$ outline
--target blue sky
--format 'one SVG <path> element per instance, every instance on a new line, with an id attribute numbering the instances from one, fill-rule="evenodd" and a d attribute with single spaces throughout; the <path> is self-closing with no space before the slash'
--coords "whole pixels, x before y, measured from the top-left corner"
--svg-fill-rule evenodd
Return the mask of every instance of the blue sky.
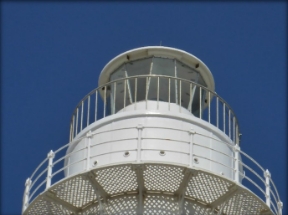
<path id="1" fill-rule="evenodd" d="M 130 49 L 144 46 L 159 45 L 162 40 L 162 45 L 182 49 L 193 54 L 202 60 L 210 69 L 213 74 L 217 93 L 229 103 L 238 117 L 242 135 L 241 149 L 250 155 L 265 168 L 269 169 L 284 204 L 283 214 L 287 214 L 286 204 L 287 198 L 287 138 L 286 103 L 287 40 L 287 24 L 286 20 L 287 6 L 285 2 L 202 2 L 138 2 L 134 3 L 126 2 L 58 2 L 45 2 L 39 3 L 33 2 L 2 2 L 2 124 L 2 169 L 2 203 L 1 214 L 20 214 L 25 181 L 51 149 L 55 150 L 68 142 L 70 117 L 76 105 L 84 96 L 98 85 L 98 77 L 105 64 L 117 55 Z"/>

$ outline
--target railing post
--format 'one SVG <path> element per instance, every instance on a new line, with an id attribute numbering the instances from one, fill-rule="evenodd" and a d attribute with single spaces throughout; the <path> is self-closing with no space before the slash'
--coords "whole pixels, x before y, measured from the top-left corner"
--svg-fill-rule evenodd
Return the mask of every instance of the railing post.
<path id="1" fill-rule="evenodd" d="M 50 152 L 48 154 L 48 161 L 47 174 L 46 185 L 46 189 L 47 189 L 51 186 L 52 172 L 53 163 L 53 159 L 55 156 L 54 152 L 51 149 Z"/>
<path id="2" fill-rule="evenodd" d="M 92 133 L 90 130 L 86 135 L 86 146 L 87 150 L 86 161 L 86 170 L 87 172 L 90 168 L 90 157 L 91 141 Z"/>
<path id="3" fill-rule="evenodd" d="M 23 202 L 22 212 L 23 214 L 26 209 L 29 203 L 29 197 L 30 187 L 32 182 L 30 178 L 28 178 L 25 183 L 25 189 L 24 193 Z"/>
<path id="4" fill-rule="evenodd" d="M 278 215 L 282 215 L 282 212 L 283 204 L 280 200 L 278 203 L 277 201 L 278 211 Z"/>
<path id="5" fill-rule="evenodd" d="M 240 153 L 240 149 L 239 145 L 236 144 L 234 147 L 234 172 L 235 170 L 234 176 L 234 180 L 235 182 L 239 183 L 239 163 Z"/>
<path id="6" fill-rule="evenodd" d="M 267 168 L 266 171 L 264 173 L 265 180 L 266 184 L 265 182 L 266 190 L 266 196 L 265 194 L 266 200 L 266 204 L 270 209 L 270 200 L 271 202 L 270 195 L 270 183 L 271 175 L 269 171 L 268 170 Z"/>

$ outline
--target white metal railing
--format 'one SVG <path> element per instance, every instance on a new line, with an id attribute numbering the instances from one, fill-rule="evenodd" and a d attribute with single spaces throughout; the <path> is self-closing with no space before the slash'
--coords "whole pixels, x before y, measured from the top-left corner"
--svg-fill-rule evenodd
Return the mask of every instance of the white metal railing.
<path id="1" fill-rule="evenodd" d="M 93 90 L 88 94 L 79 102 L 74 111 L 71 118 L 70 129 L 70 142 L 85 128 L 89 125 L 100 119 L 116 113 L 129 105 L 134 104 L 134 109 L 137 110 L 137 102 L 141 101 L 145 101 L 147 110 L 147 101 L 152 100 L 157 101 L 157 109 L 159 109 L 159 101 L 167 101 L 167 109 L 170 110 L 171 103 L 179 104 L 179 112 L 181 112 L 181 107 L 185 108 L 195 116 L 210 123 L 221 130 L 235 143 L 239 144 L 239 128 L 236 116 L 227 102 L 214 92 L 203 86 L 188 80 L 178 78 L 169 76 L 157 75 L 139 75 L 116 80 L 112 81 Z"/>
<path id="2" fill-rule="evenodd" d="M 94 133 L 88 132 L 85 136 L 65 145 L 53 152 L 52 150 L 48 153 L 47 157 L 35 170 L 30 177 L 26 180 L 25 187 L 22 212 L 24 212 L 28 206 L 34 199 L 39 194 L 65 178 L 64 173 L 65 171 L 69 177 L 73 175 L 69 173 L 69 167 L 80 163 L 84 161 L 83 172 L 89 171 L 94 166 L 89 164 L 91 158 L 95 157 L 90 154 L 91 148 L 98 144 L 91 144 L 90 138 L 99 133 Z M 262 167 L 252 158 L 241 150 L 239 145 L 233 145 L 230 143 L 221 141 L 209 136 L 192 131 L 186 131 L 191 134 L 191 139 L 188 143 L 193 143 L 193 139 L 195 135 L 199 135 L 213 139 L 213 144 L 224 144 L 232 150 L 232 154 L 229 155 L 217 150 L 217 147 L 210 146 L 208 147 L 197 143 L 197 147 L 205 147 L 210 150 L 223 154 L 229 158 L 234 165 L 230 167 L 218 160 L 213 160 L 212 158 L 199 155 L 190 148 L 189 152 L 185 153 L 190 155 L 189 167 L 195 167 L 192 161 L 194 157 L 200 157 L 214 163 L 222 165 L 226 168 L 233 172 L 233 180 L 237 183 L 241 183 L 238 178 L 242 178 L 242 184 L 253 192 L 266 203 L 267 206 L 272 210 L 274 214 L 282 215 L 282 208 L 283 204 L 280 200 L 279 194 L 268 170 L 266 170 Z M 153 127 L 144 127 L 139 125 L 134 128 L 138 130 L 137 149 L 135 148 L 137 155 L 134 162 L 141 162 L 140 153 L 142 149 L 141 144 L 142 139 L 141 136 L 142 129 Z M 84 139 L 87 143 L 80 148 L 67 154 L 65 153 L 70 145 L 78 142 Z M 85 155 L 72 163 L 68 162 L 64 166 L 64 160 L 69 158 L 74 154 L 79 152 L 84 151 Z M 101 133 L 109 132 L 111 131 L 102 131 Z M 166 140 L 161 138 L 155 138 L 161 140 Z M 126 149 L 120 152 L 126 152 Z"/>

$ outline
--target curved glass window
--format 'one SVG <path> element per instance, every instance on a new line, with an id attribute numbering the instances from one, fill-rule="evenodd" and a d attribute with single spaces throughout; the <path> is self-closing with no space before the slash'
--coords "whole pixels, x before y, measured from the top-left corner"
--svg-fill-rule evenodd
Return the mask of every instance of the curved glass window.
<path id="1" fill-rule="evenodd" d="M 138 78 L 132 78 L 117 82 L 111 86 L 111 104 L 115 104 L 112 108 L 112 112 L 116 112 L 128 105 L 143 100 L 155 100 L 164 101 L 179 104 L 189 110 L 195 115 L 199 115 L 200 100 L 200 95 L 199 88 L 194 85 L 187 82 L 178 80 L 166 78 L 148 77 L 139 77 L 139 75 L 161 75 L 179 78 L 191 81 L 202 85 L 206 87 L 207 86 L 199 72 L 183 63 L 175 59 L 158 57 L 150 57 L 125 63 L 113 72 L 110 77 L 110 81 L 134 76 L 138 76 Z M 205 98 L 205 95 L 202 95 L 201 98 Z"/>

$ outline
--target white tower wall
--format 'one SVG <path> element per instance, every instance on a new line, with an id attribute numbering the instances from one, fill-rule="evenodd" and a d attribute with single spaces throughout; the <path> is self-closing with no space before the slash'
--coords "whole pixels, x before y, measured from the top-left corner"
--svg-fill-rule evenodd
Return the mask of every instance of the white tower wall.
<path id="1" fill-rule="evenodd" d="M 210 171 L 214 173 L 224 175 L 229 179 L 233 179 L 233 152 L 232 147 L 235 144 L 223 132 L 210 124 L 194 116 L 183 107 L 179 114 L 179 105 L 171 104 L 169 112 L 166 102 L 159 102 L 159 110 L 154 109 L 157 105 L 157 101 L 148 101 L 148 110 L 145 110 L 146 106 L 146 102 L 140 102 L 136 104 L 137 110 L 135 110 L 135 104 L 128 106 L 114 115 L 107 117 L 92 124 L 82 131 L 75 139 L 83 139 L 72 144 L 67 153 L 76 152 L 66 159 L 66 165 L 70 166 L 67 168 L 66 177 L 85 171 L 87 167 L 86 150 L 80 150 L 85 148 L 87 143 L 86 133 L 91 131 L 91 147 L 89 164 L 90 168 L 122 163 L 129 162 L 161 162 L 177 164 L 198 168 Z M 74 165 L 70 165 L 80 160 L 82 161 Z M 192 150 L 193 156 L 189 155 Z M 138 145 L 140 151 L 138 153 Z M 129 155 L 125 155 L 128 151 Z"/>

